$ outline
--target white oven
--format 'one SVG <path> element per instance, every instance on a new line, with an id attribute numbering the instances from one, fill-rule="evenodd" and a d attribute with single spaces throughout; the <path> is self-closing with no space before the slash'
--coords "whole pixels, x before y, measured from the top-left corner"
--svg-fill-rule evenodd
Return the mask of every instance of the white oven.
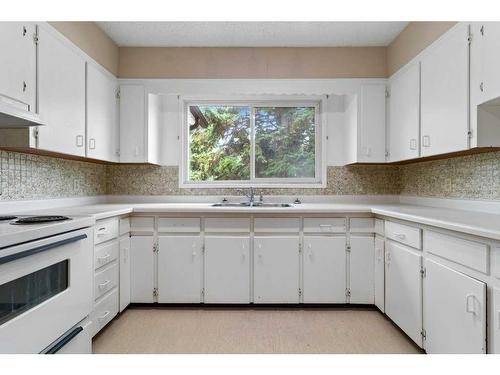
<path id="1" fill-rule="evenodd" d="M 82 331 L 77 325 L 90 314 L 92 308 L 93 232 L 91 227 L 68 232 L 42 239 L 0 249 L 0 353 L 38 353 L 57 342 L 66 343 L 78 337 Z"/>

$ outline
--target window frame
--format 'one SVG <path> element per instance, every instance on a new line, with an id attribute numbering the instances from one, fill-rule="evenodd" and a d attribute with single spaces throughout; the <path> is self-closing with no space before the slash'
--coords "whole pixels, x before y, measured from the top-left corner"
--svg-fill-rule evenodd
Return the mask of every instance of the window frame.
<path id="1" fill-rule="evenodd" d="M 240 188 L 244 187 L 279 188 L 322 188 L 326 186 L 326 166 L 325 131 L 326 115 L 325 111 L 326 103 L 326 96 L 269 96 L 247 97 L 226 99 L 219 97 L 212 99 L 196 97 L 188 98 L 182 98 L 180 108 L 182 112 L 181 119 L 181 156 L 179 186 L 183 188 Z M 190 169 L 190 141 L 189 126 L 187 126 L 189 107 L 195 105 L 231 105 L 245 107 L 250 107 L 250 180 L 198 181 L 189 181 Z M 315 177 L 311 178 L 260 178 L 255 176 L 255 107 L 315 107 Z"/>

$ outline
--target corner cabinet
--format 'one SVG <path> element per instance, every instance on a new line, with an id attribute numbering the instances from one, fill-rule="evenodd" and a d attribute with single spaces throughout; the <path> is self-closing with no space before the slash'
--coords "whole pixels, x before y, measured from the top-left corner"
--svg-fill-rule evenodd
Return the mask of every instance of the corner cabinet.
<path id="1" fill-rule="evenodd" d="M 38 149 L 77 156 L 85 156 L 85 145 L 86 77 L 85 68 L 86 62 L 83 56 L 76 51 L 76 47 L 71 46 L 55 31 L 45 27 L 39 27 L 38 64 L 38 79 L 39 115 L 48 125 L 39 127 L 38 136 Z"/>
<path id="2" fill-rule="evenodd" d="M 469 148 L 469 33 L 469 25 L 465 23 L 460 23 L 444 35 L 436 42 L 424 51 L 421 58 L 421 156 L 428 156 L 465 150 Z"/>
<path id="3" fill-rule="evenodd" d="M 143 163 L 160 164 L 160 124 L 162 120 L 162 96 L 148 93 L 143 85 L 121 84 L 119 92 L 120 144 L 120 162 L 131 163 Z"/>
<path id="4" fill-rule="evenodd" d="M 389 161 L 393 162 L 398 161 L 416 158 L 420 156 L 420 143 L 419 139 L 420 117 L 420 62 L 414 61 L 395 74 L 389 80 L 390 93 L 389 116 Z"/>
<path id="5" fill-rule="evenodd" d="M 86 156 L 95 159 L 114 162 L 118 160 L 119 149 L 118 97 L 118 87 L 116 79 L 102 68 L 92 63 L 87 63 L 87 84 L 86 95 L 87 111 L 86 122 L 87 126 L 86 147 Z"/>
<path id="6" fill-rule="evenodd" d="M 36 112 L 36 57 L 37 52 L 36 45 L 36 24 L 32 22 L 0 22 L 0 48 L 2 56 L 0 60 L 0 100 L 9 104 L 17 108 L 32 112 Z"/>

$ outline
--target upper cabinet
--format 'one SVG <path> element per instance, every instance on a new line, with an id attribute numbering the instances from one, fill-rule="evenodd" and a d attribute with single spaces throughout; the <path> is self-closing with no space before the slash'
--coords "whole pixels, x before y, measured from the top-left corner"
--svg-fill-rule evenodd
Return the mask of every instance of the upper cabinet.
<path id="1" fill-rule="evenodd" d="M 116 78 L 112 76 L 101 68 L 92 63 L 87 63 L 87 89 L 86 93 L 87 103 L 87 151 L 86 157 L 95 159 L 114 162 L 118 161 L 119 149 L 118 96 L 118 87 Z"/>
<path id="2" fill-rule="evenodd" d="M 147 94 L 144 86 L 141 85 L 125 84 L 120 86 L 120 150 L 120 162 L 131 163 L 146 163 L 159 164 L 159 138 L 161 109 L 161 96 L 152 94 Z"/>
<path id="3" fill-rule="evenodd" d="M 20 109 L 32 112 L 36 112 L 36 24 L 32 22 L 0 22 L 0 49 L 1 53 L 0 64 L 0 100 Z"/>
<path id="4" fill-rule="evenodd" d="M 419 157 L 419 145 L 420 109 L 420 62 L 414 61 L 392 76 L 389 81 L 390 93 L 389 116 L 389 125 L 388 129 L 389 135 L 389 161 L 397 161 L 416 158 Z"/>
<path id="5" fill-rule="evenodd" d="M 444 35 L 435 43 L 424 51 L 421 58 L 421 156 L 427 156 L 448 153 L 468 149 L 469 126 L 469 25 L 465 23 L 460 23 Z"/>
<path id="6" fill-rule="evenodd" d="M 85 156 L 85 65 L 85 58 L 61 36 L 47 27 L 39 27 L 38 64 L 38 83 L 39 109 L 40 115 L 47 125 L 39 128 L 38 139 L 38 148 L 43 150 L 79 156 Z"/>

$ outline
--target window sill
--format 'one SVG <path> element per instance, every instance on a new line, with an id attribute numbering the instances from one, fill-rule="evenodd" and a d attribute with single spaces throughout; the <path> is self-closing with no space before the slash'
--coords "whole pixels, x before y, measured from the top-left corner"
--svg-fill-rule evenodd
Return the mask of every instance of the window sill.
<path id="1" fill-rule="evenodd" d="M 243 183 L 231 182 L 209 183 L 181 182 L 179 185 L 180 188 L 189 189 L 224 189 L 247 188 L 254 187 L 252 188 L 279 189 L 319 189 L 326 188 L 326 183 L 319 182 L 311 183 Z"/>

